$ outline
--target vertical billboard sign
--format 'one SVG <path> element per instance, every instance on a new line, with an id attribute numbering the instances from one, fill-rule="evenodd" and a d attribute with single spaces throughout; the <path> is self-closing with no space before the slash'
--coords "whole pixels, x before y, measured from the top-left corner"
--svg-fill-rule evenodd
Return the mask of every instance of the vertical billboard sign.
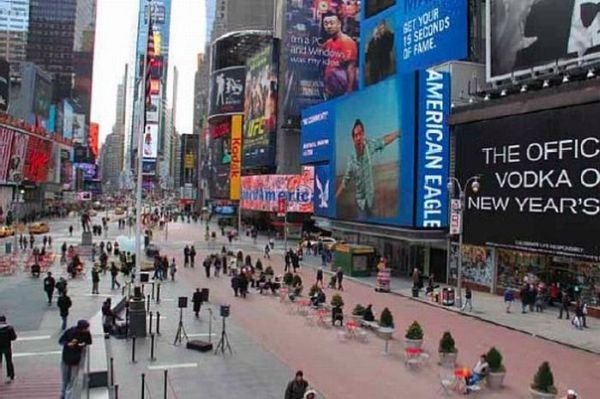
<path id="1" fill-rule="evenodd" d="M 447 185 L 449 173 L 450 153 L 448 118 L 450 111 L 450 74 L 438 72 L 434 70 L 426 70 L 419 73 L 419 95 L 417 141 L 416 209 L 416 227 L 427 228 L 443 228 L 447 226 L 448 210 L 448 196 Z"/>
<path id="2" fill-rule="evenodd" d="M 330 164 L 325 164 L 323 165 L 318 165 L 314 167 L 315 171 L 314 202 L 314 213 L 316 216 L 331 217 L 333 216 L 333 208 L 334 181 L 332 178 Z"/>
<path id="3" fill-rule="evenodd" d="M 73 141 L 82 144 L 87 145 L 85 134 L 85 115 L 83 114 L 73 113 L 73 122 L 72 126 L 73 132 Z"/>
<path id="4" fill-rule="evenodd" d="M 395 46 L 396 36 L 396 26 L 395 9 L 388 11 L 363 23 L 361 44 L 363 44 L 361 54 L 363 67 L 363 86 L 374 84 L 395 74 L 396 70 L 396 55 Z"/>
<path id="5" fill-rule="evenodd" d="M 276 46 L 270 45 L 265 47 L 247 61 L 247 66 L 245 87 L 244 118 L 243 161 L 244 167 L 265 166 L 270 166 L 274 163 L 275 149 L 275 138 L 276 126 L 278 82 L 278 68 L 275 60 L 279 58 L 276 55 L 277 50 Z"/>
<path id="6" fill-rule="evenodd" d="M 241 190 L 242 145 L 242 115 L 236 115 L 231 118 L 231 145 L 230 180 L 230 193 L 229 198 L 232 200 L 240 200 Z"/>
<path id="7" fill-rule="evenodd" d="M 158 148 L 158 125 L 148 123 L 145 127 L 143 141 L 143 158 L 157 158 Z"/>
<path id="8" fill-rule="evenodd" d="M 29 138 L 29 135 L 15 131 L 11 151 L 11 155 L 8 173 L 8 181 L 12 183 L 20 183 L 24 178 L 24 170 Z"/>
<path id="9" fill-rule="evenodd" d="M 315 0 L 310 2 L 294 0 L 287 0 L 285 47 L 287 64 L 284 85 L 283 112 L 286 117 L 299 117 L 303 109 L 329 99 L 352 92 L 358 88 L 359 65 L 358 46 L 360 35 L 360 1 L 350 0 L 344 3 L 330 0 Z"/>
<path id="10" fill-rule="evenodd" d="M 8 179 L 8 174 L 9 166 L 11 162 L 11 147 L 13 140 L 15 130 L 2 126 L 0 128 L 0 183 L 6 183 Z"/>
<path id="11" fill-rule="evenodd" d="M 159 119 L 160 96 L 156 95 L 152 95 L 150 96 L 151 102 L 146 108 L 146 120 L 147 122 L 158 123 Z"/>
<path id="12" fill-rule="evenodd" d="M 98 156 L 99 148 L 99 124 L 94 122 L 91 122 L 89 128 L 89 146 L 91 151 L 95 158 Z"/>
<path id="13" fill-rule="evenodd" d="M 429 67 L 446 61 L 465 58 L 468 53 L 468 0 L 403 0 L 403 9 L 398 12 L 402 37 L 398 39 L 401 44 L 398 48 L 399 70 L 402 74 Z"/>
<path id="14" fill-rule="evenodd" d="M 209 100 L 209 116 L 223 115 L 244 114 L 244 89 L 246 78 L 246 66 L 239 67 L 231 67 L 218 70 L 212 73 Z"/>
<path id="15" fill-rule="evenodd" d="M 63 100 L 63 125 L 62 136 L 67 139 L 72 139 L 73 137 L 74 114 L 72 106 L 68 100 Z"/>
<path id="16" fill-rule="evenodd" d="M 33 112 L 36 116 L 40 116 L 47 119 L 49 115 L 49 109 L 52 99 L 52 82 L 43 77 L 39 73 L 35 73 L 35 84 L 32 108 Z"/>
<path id="17" fill-rule="evenodd" d="M 24 170 L 24 176 L 26 180 L 37 183 L 46 182 L 48 178 L 48 172 L 51 167 L 52 159 L 52 142 L 37 136 L 30 136 L 28 142 L 26 160 Z"/>
<path id="18" fill-rule="evenodd" d="M 414 80 L 411 75 L 400 79 L 389 79 L 338 101 L 336 109 L 335 134 L 335 181 L 336 217 L 339 219 L 408 226 L 413 226 L 414 179 Z"/>
<path id="19" fill-rule="evenodd" d="M 329 161 L 332 157 L 335 123 L 335 102 L 327 102 L 322 104 L 311 107 L 302 112 L 301 127 L 301 164 Z"/>
<path id="20" fill-rule="evenodd" d="M 10 64 L 4 59 L 0 59 L 0 110 L 5 112 L 8 110 L 9 102 L 9 94 L 10 88 L 9 90 L 10 74 Z"/>

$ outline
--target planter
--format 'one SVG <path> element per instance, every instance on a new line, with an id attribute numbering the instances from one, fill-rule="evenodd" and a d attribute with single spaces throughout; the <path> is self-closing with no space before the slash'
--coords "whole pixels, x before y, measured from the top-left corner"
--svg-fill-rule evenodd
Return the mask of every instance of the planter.
<path id="1" fill-rule="evenodd" d="M 422 339 L 418 340 L 405 338 L 404 340 L 405 344 L 405 348 L 412 348 L 421 349 L 423 341 Z"/>
<path id="2" fill-rule="evenodd" d="M 352 314 L 351 317 L 359 326 L 361 324 L 359 323 L 363 320 L 363 316 L 361 315 L 356 315 Z"/>
<path id="3" fill-rule="evenodd" d="M 505 376 L 506 372 L 493 372 L 489 371 L 486 378 L 487 381 L 487 385 L 490 389 L 495 390 L 501 389 L 503 387 L 503 383 Z"/>
<path id="4" fill-rule="evenodd" d="M 552 399 L 556 398 L 556 394 L 555 393 L 551 393 L 541 392 L 534 389 L 530 387 L 529 390 L 531 399 Z"/>
<path id="5" fill-rule="evenodd" d="M 455 367 L 458 354 L 458 352 L 448 352 L 450 353 L 439 352 L 439 354 L 440 362 L 442 366 L 446 366 L 454 368 Z"/>
<path id="6" fill-rule="evenodd" d="M 379 337 L 385 340 L 389 340 L 391 339 L 394 332 L 395 331 L 394 328 L 384 327 L 379 327 L 378 330 Z"/>

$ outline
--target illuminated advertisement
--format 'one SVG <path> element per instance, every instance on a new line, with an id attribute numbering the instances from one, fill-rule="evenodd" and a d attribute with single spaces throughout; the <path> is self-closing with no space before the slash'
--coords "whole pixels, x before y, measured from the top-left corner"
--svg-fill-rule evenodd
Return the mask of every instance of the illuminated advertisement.
<path id="1" fill-rule="evenodd" d="M 24 179 L 24 169 L 29 139 L 29 135 L 15 131 L 11 151 L 11 155 L 8 172 L 8 182 L 19 183 Z"/>
<path id="2" fill-rule="evenodd" d="M 35 73 L 35 86 L 33 100 L 33 104 L 32 108 L 35 115 L 40 116 L 44 118 L 48 118 L 49 107 L 51 103 L 52 97 L 52 81 L 47 80 L 38 73 Z"/>
<path id="3" fill-rule="evenodd" d="M 393 12 L 386 12 L 366 22 L 364 22 L 362 32 L 364 36 L 362 40 L 363 46 L 362 45 L 363 69 L 363 80 L 365 87 L 383 80 L 388 77 L 394 75 L 396 71 L 396 64 L 395 41 L 396 35 L 395 20 Z"/>
<path id="4" fill-rule="evenodd" d="M 24 170 L 24 178 L 29 181 L 39 183 L 47 181 L 48 176 L 48 172 L 53 162 L 52 153 L 52 142 L 37 136 L 31 135 L 28 140 L 26 160 Z"/>
<path id="5" fill-rule="evenodd" d="M 358 48 L 360 37 L 360 1 L 348 0 L 344 2 L 336 0 L 287 0 L 285 43 L 287 65 L 284 83 L 285 91 L 283 106 L 285 117 L 299 117 L 302 110 L 307 107 L 338 96 L 352 92 L 358 88 L 359 65 Z"/>
<path id="6" fill-rule="evenodd" d="M 158 146 L 158 124 L 147 124 L 145 127 L 143 141 L 143 158 L 157 158 Z"/>
<path id="7" fill-rule="evenodd" d="M 154 175 L 156 171 L 156 160 L 143 160 L 142 165 L 142 174 L 145 175 Z"/>
<path id="8" fill-rule="evenodd" d="M 303 111 L 301 122 L 301 163 L 311 163 L 331 160 L 332 155 L 333 143 L 335 124 L 335 103 L 331 101 L 308 108 Z"/>
<path id="9" fill-rule="evenodd" d="M 286 208 L 287 212 L 307 213 L 313 213 L 314 168 L 310 167 L 304 167 L 302 175 L 266 175 L 246 176 L 242 177 L 242 192 L 241 205 L 242 209 L 269 212 L 278 212 L 278 207 L 279 199 L 282 198 L 286 201 Z"/>
<path id="10" fill-rule="evenodd" d="M 151 100 L 151 103 L 146 106 L 146 120 L 147 122 L 158 123 L 159 119 L 160 97 L 157 95 L 152 95 L 150 96 Z"/>
<path id="11" fill-rule="evenodd" d="M 69 101 L 63 99 L 63 125 L 62 136 L 67 139 L 72 139 L 73 137 L 74 113 L 73 108 Z"/>
<path id="12" fill-rule="evenodd" d="M 242 145 L 242 115 L 236 115 L 231 118 L 231 134 L 230 179 L 230 194 L 229 198 L 232 200 L 239 200 L 241 191 L 241 179 Z"/>
<path id="13" fill-rule="evenodd" d="M 276 62 L 277 56 L 277 47 L 267 46 L 247 60 L 247 66 L 245 87 L 244 118 L 243 164 L 245 168 L 256 166 L 269 166 L 274 163 L 275 149 L 275 136 L 276 128 L 278 67 Z"/>
<path id="14" fill-rule="evenodd" d="M 314 204 L 314 215 L 319 216 L 332 217 L 334 209 L 333 203 L 334 191 L 334 181 L 332 177 L 331 168 L 329 164 L 323 164 L 315 166 Z"/>
<path id="15" fill-rule="evenodd" d="M 85 134 L 85 115 L 83 114 L 73 113 L 73 141 L 79 143 L 83 144 L 87 144 Z"/>
<path id="16" fill-rule="evenodd" d="M 95 178 L 97 173 L 97 167 L 95 164 L 89 163 L 74 163 L 73 166 L 75 170 L 81 170 L 83 175 L 84 180 L 90 180 Z"/>
<path id="17" fill-rule="evenodd" d="M 14 130 L 3 126 L 0 129 L 0 183 L 4 183 L 7 182 L 8 176 L 8 172 L 11 159 L 11 147 L 14 135 Z"/>
<path id="18" fill-rule="evenodd" d="M 99 124 L 94 122 L 91 122 L 89 126 L 89 147 L 94 157 L 97 157 L 99 152 Z"/>
<path id="19" fill-rule="evenodd" d="M 243 114 L 244 112 L 244 89 L 246 78 L 246 66 L 239 67 L 231 67 L 218 70 L 212 73 L 210 78 L 209 111 L 209 116 Z"/>

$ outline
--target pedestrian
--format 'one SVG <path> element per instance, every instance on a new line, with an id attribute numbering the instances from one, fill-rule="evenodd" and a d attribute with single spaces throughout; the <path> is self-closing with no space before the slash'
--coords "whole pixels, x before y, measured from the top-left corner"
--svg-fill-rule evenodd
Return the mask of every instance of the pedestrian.
<path id="1" fill-rule="evenodd" d="M 203 262 L 203 267 L 205 268 L 205 272 L 206 278 L 210 278 L 210 271 L 211 263 L 210 258 L 207 257 Z"/>
<path id="2" fill-rule="evenodd" d="M 56 281 L 55 280 L 52 276 L 52 272 L 47 272 L 47 277 L 43 279 L 44 290 L 46 293 L 48 300 L 48 305 L 51 305 L 53 293 L 56 285 Z"/>
<path id="3" fill-rule="evenodd" d="M 195 264 L 195 260 L 196 252 L 195 247 L 192 245 L 190 249 L 189 256 L 190 254 L 190 264 L 191 268 L 194 268 Z"/>
<path id="4" fill-rule="evenodd" d="M 66 255 L 67 251 L 67 245 L 65 241 L 61 247 L 61 257 L 60 262 L 62 263 L 66 263 L 67 261 Z"/>
<path id="5" fill-rule="evenodd" d="M 215 255 L 214 266 L 215 269 L 214 276 L 218 278 L 220 275 L 222 264 L 221 258 L 217 255 Z"/>
<path id="6" fill-rule="evenodd" d="M 519 293 L 521 302 L 522 312 L 523 314 L 527 313 L 528 299 L 528 285 L 526 282 L 522 287 Z"/>
<path id="7" fill-rule="evenodd" d="M 73 227 L 71 224 L 69 227 L 69 234 L 72 238 L 73 232 Z"/>
<path id="8" fill-rule="evenodd" d="M 576 391 L 572 389 L 568 389 L 567 393 L 568 394 L 561 399 L 579 399 L 579 396 Z"/>
<path id="9" fill-rule="evenodd" d="M 67 290 L 67 282 L 65 278 L 61 276 L 57 282 L 55 287 L 58 293 L 59 297 L 66 294 Z"/>
<path id="10" fill-rule="evenodd" d="M 94 244 L 92 245 L 91 254 L 91 259 L 92 263 L 95 262 L 96 252 L 97 252 L 96 249 L 96 245 Z"/>
<path id="11" fill-rule="evenodd" d="M 418 268 L 415 267 L 413 270 L 412 277 L 413 284 L 413 288 L 421 288 L 420 285 L 421 274 Z"/>
<path id="12" fill-rule="evenodd" d="M 115 262 L 111 262 L 111 266 L 110 270 L 111 276 L 111 289 L 114 290 L 116 285 L 119 289 L 121 285 L 117 280 L 117 279 L 119 272 L 119 270 Z"/>
<path id="13" fill-rule="evenodd" d="M 176 261 L 174 257 L 173 256 L 170 266 L 170 270 L 171 280 L 174 281 L 175 281 L 175 276 L 177 269 L 176 265 Z"/>
<path id="14" fill-rule="evenodd" d="M 564 311 L 566 314 L 566 319 L 568 320 L 570 319 L 569 312 L 570 299 L 566 290 L 562 291 L 561 301 L 561 305 L 560 307 L 558 319 L 562 319 L 563 313 Z"/>
<path id="15" fill-rule="evenodd" d="M 42 239 L 43 247 L 45 248 L 47 244 L 47 236 L 43 236 L 43 241 Z"/>
<path id="16" fill-rule="evenodd" d="M 580 300 L 577 300 L 574 311 L 575 315 L 572 321 L 572 323 L 578 330 L 582 330 L 583 328 L 583 306 Z"/>
<path id="17" fill-rule="evenodd" d="M 270 248 L 269 244 L 266 244 L 264 248 L 264 258 L 269 259 L 270 259 Z"/>
<path id="18" fill-rule="evenodd" d="M 468 304 L 469 307 L 469 311 L 472 312 L 472 292 L 470 288 L 470 287 L 467 286 L 465 290 L 465 301 L 461 309 L 461 311 L 464 311 L 466 308 Z"/>
<path id="19" fill-rule="evenodd" d="M 189 265 L 189 259 L 190 251 L 188 245 L 186 245 L 183 251 L 184 253 L 184 268 L 187 268 Z"/>
<path id="20" fill-rule="evenodd" d="M 506 313 L 510 313 L 511 306 L 513 301 L 514 301 L 514 295 L 513 291 L 510 287 L 506 289 L 504 293 L 504 302 L 506 306 Z"/>
<path id="21" fill-rule="evenodd" d="M 321 267 L 317 270 L 316 279 L 316 285 L 322 288 L 323 286 L 323 268 Z"/>
<path id="22" fill-rule="evenodd" d="M 336 273 L 337 289 L 341 291 L 345 290 L 343 288 L 342 282 L 344 276 L 343 271 L 341 267 L 338 267 L 338 269 Z"/>
<path id="23" fill-rule="evenodd" d="M 286 272 L 287 273 L 290 267 L 291 261 L 291 257 L 290 253 L 291 249 L 290 251 L 286 252 L 284 260 L 285 261 L 284 272 Z"/>
<path id="24" fill-rule="evenodd" d="M 303 399 L 306 392 L 308 388 L 308 383 L 303 377 L 303 372 L 299 369 L 296 374 L 294 379 L 288 383 L 285 393 L 285 399 Z"/>
<path id="25" fill-rule="evenodd" d="M 89 329 L 89 323 L 85 320 L 79 320 L 77 325 L 66 330 L 61 336 L 58 343 L 63 346 L 62 353 L 61 369 L 62 379 L 62 388 L 61 399 L 71 399 L 75 398 L 73 390 L 75 382 L 79 374 L 79 369 L 81 361 L 83 349 L 92 344 L 92 338 Z"/>
<path id="26" fill-rule="evenodd" d="M 52 238 L 49 234 L 48 239 L 48 245 L 50 249 L 52 246 Z"/>
<path id="27" fill-rule="evenodd" d="M 100 279 L 100 275 L 98 267 L 93 267 L 91 272 L 92 278 L 92 294 L 99 294 L 98 286 L 99 284 Z"/>
<path id="28" fill-rule="evenodd" d="M 6 318 L 4 315 L 0 315 L 0 366 L 2 366 L 2 359 L 4 358 L 6 362 L 6 370 L 8 379 L 7 383 L 11 383 L 15 377 L 14 367 L 12 359 L 12 341 L 16 340 L 17 336 L 14 329 L 11 325 L 7 324 Z"/>
<path id="29" fill-rule="evenodd" d="M 69 296 L 65 293 L 59 297 L 57 301 L 57 305 L 60 311 L 60 315 L 62 322 L 61 327 L 61 331 L 64 331 L 66 329 L 68 316 L 70 307 L 72 306 L 72 302 Z"/>
<path id="30" fill-rule="evenodd" d="M 203 303 L 203 297 L 199 287 L 197 288 L 192 297 L 193 310 L 196 318 L 200 317 L 199 316 L 199 313 L 201 309 L 202 301 Z"/>
<path id="31" fill-rule="evenodd" d="M 238 272 L 234 272 L 232 277 L 231 280 L 231 286 L 234 292 L 234 296 L 238 298 L 240 286 L 240 279 L 237 273 Z"/>

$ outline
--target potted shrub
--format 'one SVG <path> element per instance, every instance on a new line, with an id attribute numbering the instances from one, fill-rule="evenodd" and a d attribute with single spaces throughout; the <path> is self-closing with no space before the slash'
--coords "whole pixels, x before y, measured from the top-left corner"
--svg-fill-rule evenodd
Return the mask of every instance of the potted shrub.
<path id="1" fill-rule="evenodd" d="M 317 284 L 313 284 L 310 289 L 309 292 L 309 297 L 311 297 L 311 298 L 318 292 L 319 288 Z"/>
<path id="2" fill-rule="evenodd" d="M 292 286 L 294 278 L 294 275 L 290 272 L 288 272 L 284 274 L 283 279 L 283 283 L 287 286 L 289 287 Z"/>
<path id="3" fill-rule="evenodd" d="M 335 294 L 332 296 L 331 303 L 330 301 L 331 306 L 336 308 L 340 308 L 344 306 L 344 303 L 342 298 L 340 294 Z"/>
<path id="4" fill-rule="evenodd" d="M 500 352 L 493 346 L 488 352 L 486 356 L 487 361 L 489 366 L 489 371 L 487 377 L 487 384 L 490 389 L 498 389 L 502 388 L 504 379 L 506 372 L 504 365 L 502 363 L 503 358 Z"/>
<path id="5" fill-rule="evenodd" d="M 422 346 L 423 338 L 424 334 L 422 328 L 418 322 L 414 321 L 409 327 L 406 332 L 405 337 L 405 348 L 416 348 L 420 349 Z"/>
<path id="6" fill-rule="evenodd" d="M 333 294 L 332 298 L 330 303 L 332 307 L 331 311 L 332 323 L 335 326 L 338 321 L 340 321 L 340 326 L 343 326 L 343 312 L 341 308 L 345 305 L 342 298 L 340 294 Z"/>
<path id="7" fill-rule="evenodd" d="M 271 266 L 267 266 L 264 272 L 268 279 L 273 277 L 274 273 L 274 271 L 272 267 Z"/>
<path id="8" fill-rule="evenodd" d="M 440 341 L 439 346 L 439 355 L 441 364 L 444 366 L 455 367 L 458 351 L 455 346 L 455 342 L 450 332 L 446 331 L 443 335 Z"/>
<path id="9" fill-rule="evenodd" d="M 556 398 L 557 390 L 554 385 L 554 381 L 552 372 L 549 364 L 546 360 L 540 366 L 535 376 L 532 384 L 529 391 L 532 399 L 552 399 Z"/>
<path id="10" fill-rule="evenodd" d="M 300 276 L 296 274 L 297 275 L 293 275 L 292 282 L 292 286 L 294 287 L 298 287 L 302 286 L 302 280 Z"/>
<path id="11" fill-rule="evenodd" d="M 258 272 L 262 272 L 263 270 L 263 265 L 261 261 L 259 260 L 261 259 L 257 259 L 255 266 L 255 268 Z M 265 274 L 267 274 L 266 272 Z"/>
<path id="12" fill-rule="evenodd" d="M 365 310 L 365 307 L 360 304 L 357 304 L 354 308 L 352 312 L 352 316 L 355 321 L 359 322 L 363 318 Z"/>
<path id="13" fill-rule="evenodd" d="M 379 324 L 379 329 L 378 329 L 380 336 L 386 340 L 390 340 L 394 331 L 394 323 L 393 316 L 390 310 L 387 307 L 382 310 L 380 317 Z"/>

